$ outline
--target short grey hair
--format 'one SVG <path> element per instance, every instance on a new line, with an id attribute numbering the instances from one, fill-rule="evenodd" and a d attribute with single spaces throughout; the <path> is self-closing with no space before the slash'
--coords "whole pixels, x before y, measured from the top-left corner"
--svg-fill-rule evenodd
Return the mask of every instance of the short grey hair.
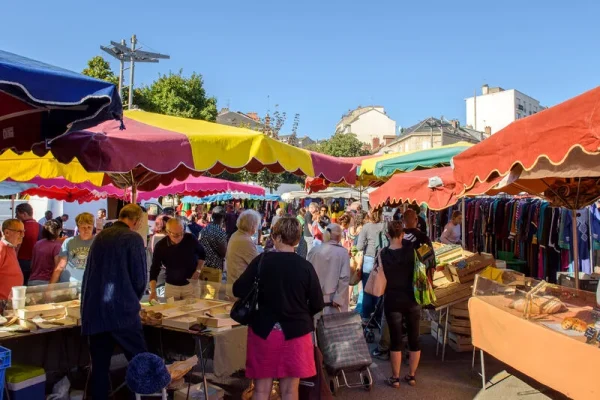
<path id="1" fill-rule="evenodd" d="M 276 211 L 276 215 L 279 216 L 283 216 L 284 212 L 283 208 L 278 208 Z"/>
<path id="2" fill-rule="evenodd" d="M 165 226 L 167 229 L 171 226 L 178 225 L 182 227 L 185 233 L 185 227 L 186 229 L 185 222 L 181 217 L 174 217 L 176 218 L 171 218 L 167 221 Z"/>
<path id="3" fill-rule="evenodd" d="M 237 228 L 242 231 L 248 233 L 259 227 L 261 219 L 261 215 L 257 211 L 251 210 L 244 210 L 239 216 L 236 223 Z"/>

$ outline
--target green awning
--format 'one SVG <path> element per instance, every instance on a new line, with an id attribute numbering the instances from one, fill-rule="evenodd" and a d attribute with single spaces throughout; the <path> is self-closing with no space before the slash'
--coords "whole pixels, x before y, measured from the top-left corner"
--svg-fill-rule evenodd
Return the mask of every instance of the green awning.
<path id="1" fill-rule="evenodd" d="M 373 172 L 375 177 L 380 178 L 386 178 L 391 176 L 396 173 L 403 172 L 408 172 L 419 169 L 433 168 L 449 166 L 452 158 L 472 146 L 472 144 L 464 142 L 456 143 L 456 144 L 398 155 L 398 156 L 377 161 Z"/>

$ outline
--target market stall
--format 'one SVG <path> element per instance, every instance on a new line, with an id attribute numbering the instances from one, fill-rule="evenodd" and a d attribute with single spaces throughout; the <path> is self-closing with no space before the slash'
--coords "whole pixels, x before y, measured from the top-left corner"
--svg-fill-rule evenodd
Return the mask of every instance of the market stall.
<path id="1" fill-rule="evenodd" d="M 594 307 L 596 302 L 594 294 L 538 281 L 510 271 L 505 271 L 492 276 L 478 276 L 474 285 L 474 296 L 469 302 L 473 345 L 481 350 L 482 386 L 486 387 L 484 351 L 551 388 L 557 390 L 574 399 L 594 399 L 600 397 L 600 388 L 594 383 L 600 366 L 599 327 Z"/>

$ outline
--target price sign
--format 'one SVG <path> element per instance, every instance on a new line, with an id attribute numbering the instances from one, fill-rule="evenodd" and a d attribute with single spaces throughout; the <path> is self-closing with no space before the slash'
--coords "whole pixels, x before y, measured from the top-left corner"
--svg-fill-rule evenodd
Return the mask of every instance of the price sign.
<path id="1" fill-rule="evenodd" d="M 585 332 L 584 335 L 585 336 L 587 340 L 586 341 L 587 343 L 591 343 L 595 341 L 596 340 L 596 336 L 598 333 L 598 332 L 595 328 L 591 327 L 588 327 Z"/>

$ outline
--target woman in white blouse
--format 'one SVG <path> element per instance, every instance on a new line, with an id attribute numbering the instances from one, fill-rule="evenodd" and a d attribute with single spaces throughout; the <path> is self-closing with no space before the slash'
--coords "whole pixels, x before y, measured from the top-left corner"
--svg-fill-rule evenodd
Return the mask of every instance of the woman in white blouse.
<path id="1" fill-rule="evenodd" d="M 226 255 L 227 281 L 227 287 L 226 291 L 227 295 L 233 297 L 232 286 L 247 268 L 251 261 L 259 255 L 258 249 L 252 238 L 257 231 L 260 225 L 261 217 L 259 213 L 253 210 L 246 210 L 239 215 L 236 225 L 238 229 L 231 237 L 228 243 Z"/>

